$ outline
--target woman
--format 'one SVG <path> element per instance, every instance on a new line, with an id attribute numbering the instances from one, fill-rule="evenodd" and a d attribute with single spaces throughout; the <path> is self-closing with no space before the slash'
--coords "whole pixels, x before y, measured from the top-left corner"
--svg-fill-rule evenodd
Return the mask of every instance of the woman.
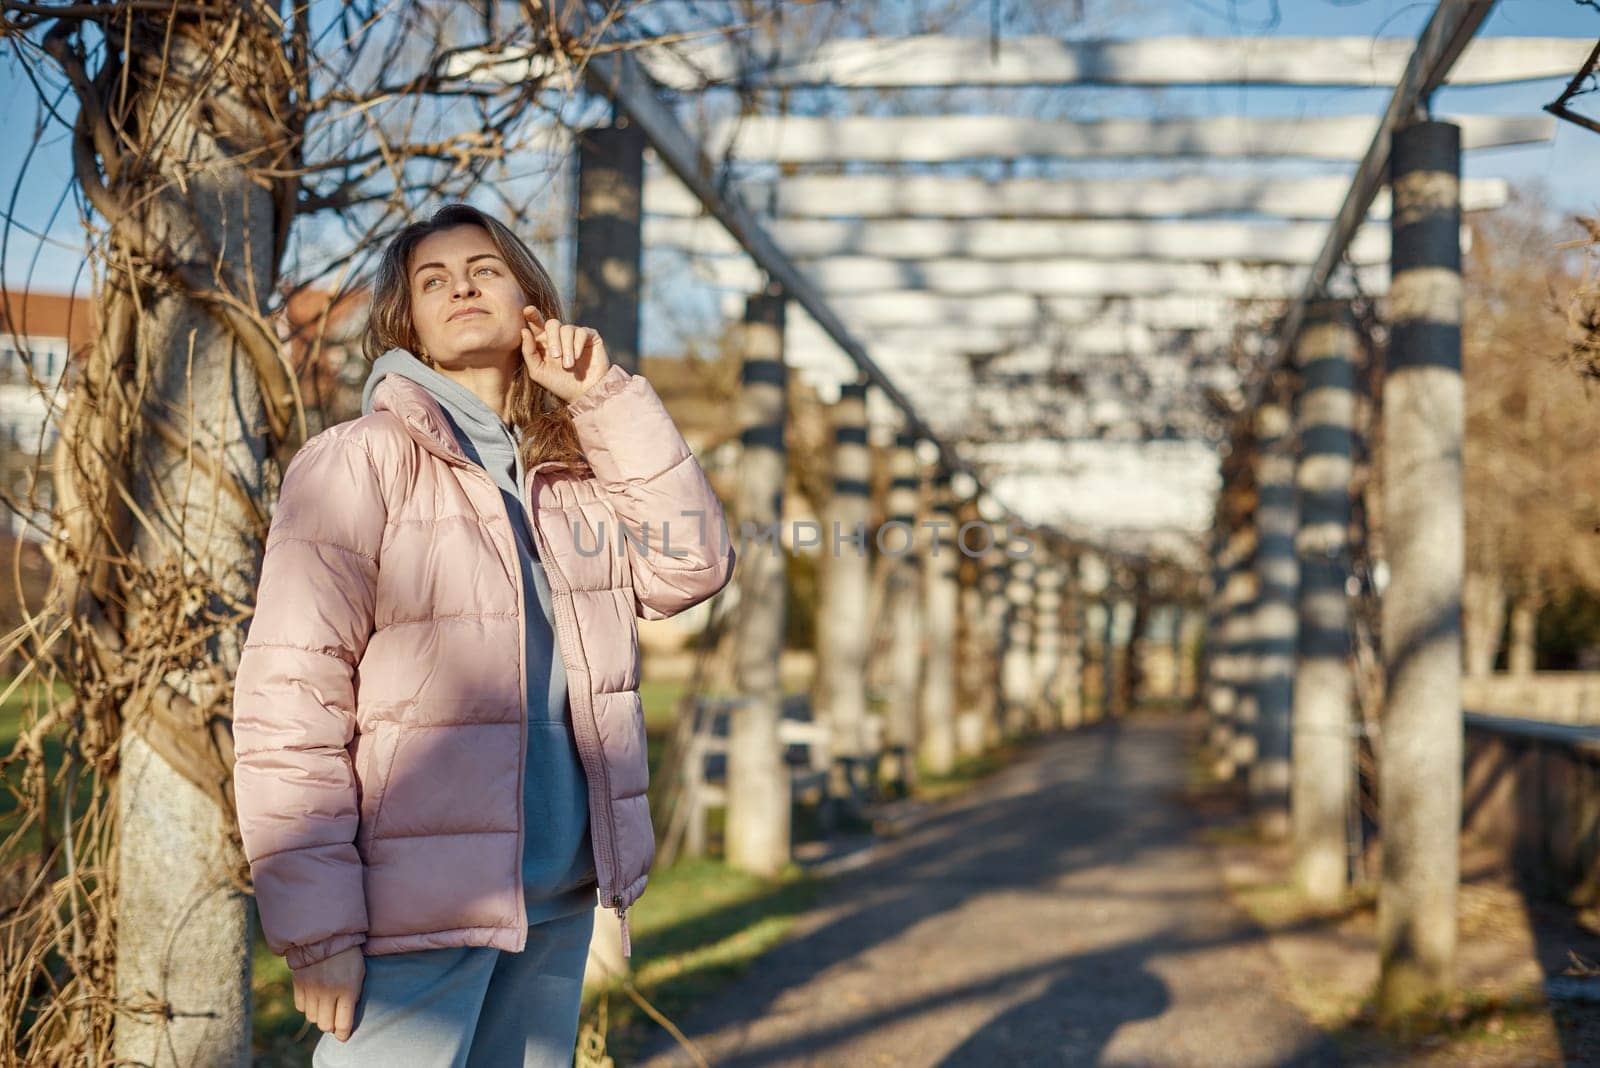
<path id="1" fill-rule="evenodd" d="M 710 597 L 727 583 L 735 563 L 721 507 L 693 456 L 648 382 L 611 364 L 596 332 L 565 323 L 549 274 L 508 228 L 460 204 L 402 231 L 386 249 L 376 279 L 366 345 L 374 359 L 360 417 L 311 438 L 289 464 L 265 551 L 256 609 L 237 676 L 235 794 L 265 937 L 293 969 L 296 1007 L 324 1031 L 314 1064 L 570 1065 L 595 900 L 617 912 L 627 950 L 626 909 L 642 894 L 653 855 L 634 617 L 664 618 Z"/>

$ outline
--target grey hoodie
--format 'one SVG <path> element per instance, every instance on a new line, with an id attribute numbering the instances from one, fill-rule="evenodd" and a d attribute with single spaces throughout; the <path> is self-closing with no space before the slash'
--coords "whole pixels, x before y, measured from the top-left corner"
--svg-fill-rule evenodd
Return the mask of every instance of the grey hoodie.
<path id="1" fill-rule="evenodd" d="M 464 453 L 487 472 L 498 487 L 516 538 L 525 594 L 528 729 L 523 802 L 525 827 L 522 872 L 529 922 L 536 923 L 588 909 L 596 904 L 596 882 L 589 826 L 587 780 L 578 755 L 569 712 L 565 668 L 556 652 L 551 594 L 544 567 L 539 560 L 521 487 L 524 475 L 517 429 L 508 426 L 469 389 L 426 365 L 404 349 L 391 349 L 375 361 L 363 392 L 362 412 L 371 413 L 373 389 L 382 378 L 393 373 L 423 386 L 440 403 Z"/>

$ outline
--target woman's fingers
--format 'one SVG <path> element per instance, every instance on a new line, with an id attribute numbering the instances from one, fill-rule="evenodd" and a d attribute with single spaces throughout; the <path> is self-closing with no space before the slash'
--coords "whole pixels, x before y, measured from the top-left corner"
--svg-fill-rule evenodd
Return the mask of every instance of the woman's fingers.
<path id="1" fill-rule="evenodd" d="M 560 330 L 561 323 L 557 320 L 552 318 L 545 321 L 542 340 L 544 347 L 546 360 L 556 363 L 560 362 L 561 345 Z"/>
<path id="2" fill-rule="evenodd" d="M 525 325 L 521 330 L 521 349 L 524 360 L 531 362 L 541 358 L 536 335 L 531 327 Z"/>
<path id="3" fill-rule="evenodd" d="M 562 349 L 562 363 L 565 368 L 571 369 L 576 361 L 579 353 L 579 328 L 574 325 L 566 324 L 561 327 Z"/>
<path id="4" fill-rule="evenodd" d="M 355 998 L 346 993 L 338 998 L 334 1013 L 334 1023 L 333 1028 L 336 1038 L 342 1042 L 348 1040 L 352 1029 Z"/>

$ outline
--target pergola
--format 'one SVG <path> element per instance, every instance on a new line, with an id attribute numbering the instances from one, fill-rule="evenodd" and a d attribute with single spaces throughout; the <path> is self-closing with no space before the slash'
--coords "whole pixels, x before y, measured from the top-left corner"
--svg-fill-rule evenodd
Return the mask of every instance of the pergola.
<path id="1" fill-rule="evenodd" d="M 1460 152 L 1548 140 L 1555 122 L 1546 116 L 1430 115 L 1429 97 L 1442 83 L 1486 85 L 1571 74 L 1591 53 L 1587 40 L 1475 37 L 1491 2 L 1442 0 L 1418 40 L 1165 38 L 1095 41 L 921 37 L 834 41 L 803 54 L 753 53 L 723 40 L 594 55 L 583 70 L 589 88 L 613 101 L 616 123 L 580 136 L 579 314 L 615 337 L 636 338 L 641 250 L 678 250 L 746 321 L 738 517 L 760 528 L 782 517 L 787 368 L 832 406 L 832 494 L 823 520 L 849 532 L 868 520 L 869 442 L 892 443 L 890 516 L 899 521 L 1009 520 L 1037 530 L 1036 553 L 985 552 L 965 578 L 948 531 L 913 537 L 895 602 L 888 743 L 914 746 L 934 769 L 986 746 L 989 732 L 1081 722 L 1082 600 L 1104 597 L 1108 651 L 1115 598 L 1146 598 L 1151 561 L 1166 557 L 1206 583 L 1211 705 L 1218 758 L 1247 779 L 1265 831 L 1294 836 L 1306 889 L 1325 899 L 1342 892 L 1353 720 L 1348 602 L 1358 343 L 1351 301 L 1383 308 L 1387 325 L 1383 473 L 1389 587 L 1384 592 L 1386 863 L 1382 936 L 1386 983 L 1436 985 L 1449 970 L 1460 764 L 1460 215 L 1504 202 L 1502 182 L 1460 180 Z M 997 114 L 750 115 L 695 125 L 695 94 L 728 86 L 851 91 L 974 87 L 1381 86 L 1391 89 L 1384 113 L 1292 118 L 1224 115 L 1072 121 Z M 788 858 L 787 788 L 779 736 L 784 564 L 752 547 L 740 561 L 737 683 L 743 702 L 729 744 L 727 851 L 734 864 L 772 872 Z M 831 554 L 822 573 L 818 701 L 833 757 L 856 758 L 866 747 L 869 616 L 866 555 Z M 959 633 L 997 658 L 995 708 L 957 707 L 958 676 L 977 671 Z M 475 76 L 520 80 L 561 69 L 548 55 L 480 62 Z M 1250 489 L 1237 508 L 1218 482 Z"/>

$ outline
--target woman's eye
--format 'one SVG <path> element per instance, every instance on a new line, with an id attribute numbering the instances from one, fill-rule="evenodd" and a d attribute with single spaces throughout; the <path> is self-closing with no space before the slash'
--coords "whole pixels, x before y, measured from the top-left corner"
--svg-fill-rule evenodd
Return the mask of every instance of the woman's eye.
<path id="1" fill-rule="evenodd" d="M 425 280 L 422 285 L 423 290 L 427 290 L 435 284 L 441 281 L 438 277 L 433 277 Z"/>
<path id="2" fill-rule="evenodd" d="M 494 269 L 490 267 L 485 266 L 478 269 L 477 273 L 481 273 L 488 272 L 492 274 L 494 273 Z"/>

